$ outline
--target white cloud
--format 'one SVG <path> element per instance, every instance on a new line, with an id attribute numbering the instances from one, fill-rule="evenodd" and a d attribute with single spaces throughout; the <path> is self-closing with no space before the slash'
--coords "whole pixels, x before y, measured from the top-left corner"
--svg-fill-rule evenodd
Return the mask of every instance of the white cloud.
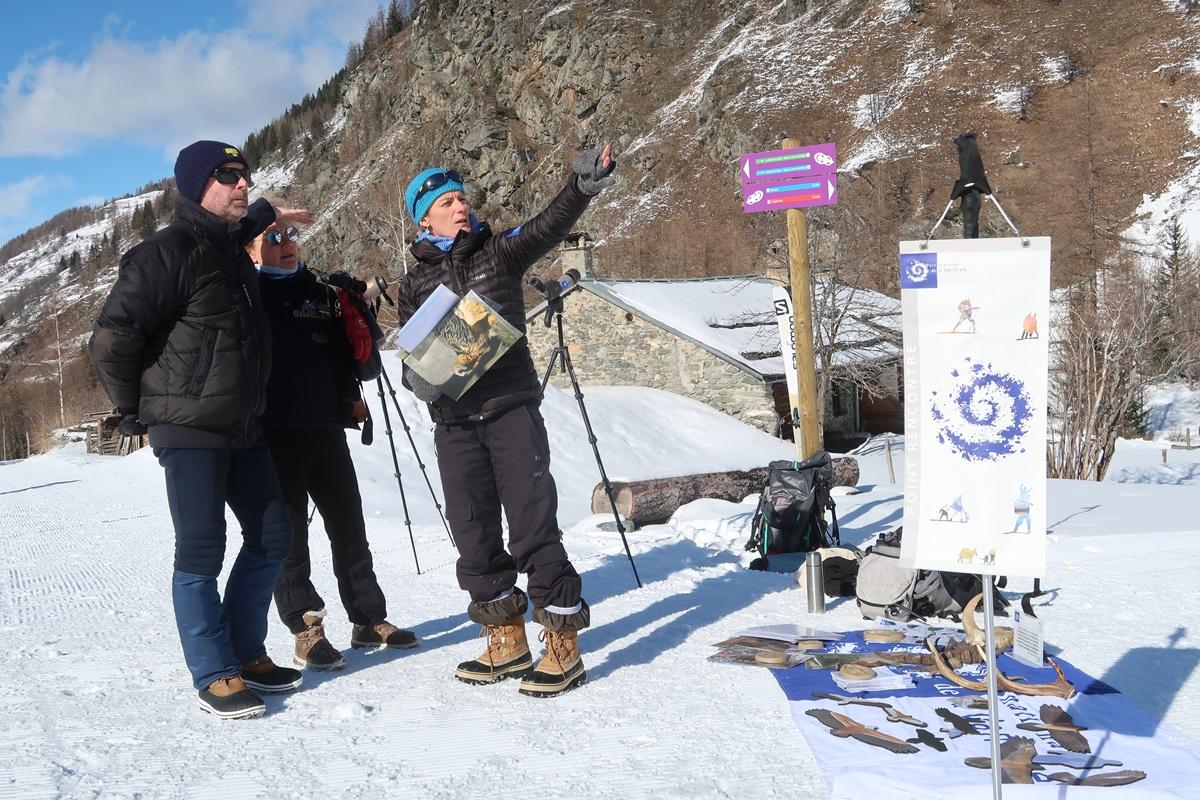
<path id="1" fill-rule="evenodd" d="M 344 44 L 362 39 L 368 20 L 378 9 L 387 7 L 389 0 L 290 0 L 286 5 L 286 11 L 281 10 L 281 6 L 256 0 L 239 0 L 239 4 L 244 10 L 245 16 L 244 29 L 248 31 L 270 31 L 275 35 L 303 36 L 310 31 L 323 31 Z"/>
<path id="2" fill-rule="evenodd" d="M 177 38 L 147 43 L 134 42 L 102 33 L 84 59 L 75 63 L 49 54 L 28 56 L 8 75 L 0 92 L 0 156 L 45 155 L 60 156 L 79 151 L 95 141 L 123 141 L 160 148 L 169 156 L 192 140 L 207 138 L 238 142 L 326 80 L 341 65 L 345 48 L 331 44 L 327 38 L 298 47 L 295 39 L 284 42 L 243 26 L 238 33 L 220 34 L 185 33 Z"/>
<path id="3" fill-rule="evenodd" d="M 72 179 L 63 175 L 34 175 L 0 186 L 0 218 L 22 217 L 30 213 L 33 203 L 41 196 L 72 185 Z"/>

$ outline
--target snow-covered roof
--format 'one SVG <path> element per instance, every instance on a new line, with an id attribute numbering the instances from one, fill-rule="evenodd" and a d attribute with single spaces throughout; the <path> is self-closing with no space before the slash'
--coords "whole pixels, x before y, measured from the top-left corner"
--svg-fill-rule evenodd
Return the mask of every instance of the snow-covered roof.
<path id="1" fill-rule="evenodd" d="M 763 381 L 780 380 L 784 372 L 778 327 L 773 306 L 773 293 L 780 283 L 760 276 L 683 279 L 581 280 L 580 287 L 663 329 L 689 341 Z M 834 364 L 839 366 L 900 358 L 901 311 L 899 301 L 873 291 L 836 284 L 835 307 L 850 306 L 838 327 Z M 827 292 L 828 281 L 817 280 L 818 300 Z"/>

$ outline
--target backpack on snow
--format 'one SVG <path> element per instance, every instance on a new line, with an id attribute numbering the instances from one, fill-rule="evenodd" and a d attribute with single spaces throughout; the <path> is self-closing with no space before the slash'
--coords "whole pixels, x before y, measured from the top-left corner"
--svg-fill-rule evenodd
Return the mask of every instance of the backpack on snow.
<path id="1" fill-rule="evenodd" d="M 751 536 L 744 548 L 748 551 L 757 551 L 762 557 L 774 554 L 804 552 L 840 544 L 834 503 L 830 494 L 832 483 L 832 461 L 828 453 L 822 451 L 802 462 L 781 460 L 769 462 L 767 479 L 751 524 Z M 826 509 L 833 513 L 832 527 L 825 520 Z"/>
<path id="2" fill-rule="evenodd" d="M 982 578 L 977 575 L 931 570 L 918 570 L 902 567 L 899 562 L 902 536 L 902 527 L 879 537 L 878 541 L 868 549 L 859 566 L 855 591 L 860 611 L 865 619 L 881 617 L 905 622 L 914 618 L 941 617 L 958 621 L 964 607 L 983 587 Z M 1009 602 L 993 588 L 996 609 L 1006 608 Z"/>

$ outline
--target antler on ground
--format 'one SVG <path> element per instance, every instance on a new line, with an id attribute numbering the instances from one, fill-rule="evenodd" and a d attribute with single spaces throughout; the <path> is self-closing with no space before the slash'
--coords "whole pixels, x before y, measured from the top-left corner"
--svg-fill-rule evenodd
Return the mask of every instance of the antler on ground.
<path id="1" fill-rule="evenodd" d="M 1036 696 L 1055 696 L 1068 700 L 1076 694 L 1075 687 L 1066 679 L 1063 671 L 1051 657 L 1047 659 L 1056 672 L 1056 679 L 1053 683 L 1039 684 L 1018 683 L 997 670 L 996 675 L 997 686 L 1001 690 L 1023 695 Z M 987 691 L 987 684 L 984 680 L 976 681 L 965 678 L 949 666 L 936 646 L 933 636 L 926 639 L 926 643 L 931 655 L 933 668 L 940 675 L 958 686 L 975 691 Z"/>

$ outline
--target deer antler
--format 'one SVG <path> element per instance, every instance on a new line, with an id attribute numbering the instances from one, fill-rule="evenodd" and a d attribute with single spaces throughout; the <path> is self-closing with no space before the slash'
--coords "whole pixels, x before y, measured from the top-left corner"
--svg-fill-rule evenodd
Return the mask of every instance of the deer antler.
<path id="1" fill-rule="evenodd" d="M 1039 684 L 1020 683 L 1006 676 L 997 668 L 996 675 L 997 686 L 1001 690 L 1028 696 L 1054 696 L 1066 699 L 1072 698 L 1076 693 L 1075 687 L 1066 679 L 1063 671 L 1053 659 L 1048 657 L 1047 659 L 1056 672 L 1056 679 L 1053 683 Z M 926 644 L 931 654 L 933 667 L 938 674 L 960 687 L 981 692 L 987 691 L 987 681 L 975 681 L 962 677 L 948 665 L 934 643 L 934 637 L 930 636 L 926 639 Z"/>
<path id="2" fill-rule="evenodd" d="M 926 644 L 931 654 L 933 666 L 936 672 L 958 686 L 975 691 L 987 692 L 987 682 L 973 681 L 963 677 L 948 665 L 936 646 L 934 637 L 930 636 L 926 639 Z"/>
<path id="3" fill-rule="evenodd" d="M 1004 690 L 1019 694 L 1034 696 L 1055 696 L 1064 699 L 1071 699 L 1076 693 L 1075 687 L 1066 679 L 1063 671 L 1053 658 L 1047 656 L 1047 660 L 1056 672 L 1055 682 L 1043 684 L 1017 684 L 1005 676 L 1001 671 L 997 670 L 997 684 Z"/>
<path id="4" fill-rule="evenodd" d="M 982 592 L 974 596 L 967 604 L 964 608 L 962 614 L 962 621 L 967 643 L 977 647 L 985 645 L 985 637 L 976 624 L 975 619 L 976 610 L 983 596 Z"/>

